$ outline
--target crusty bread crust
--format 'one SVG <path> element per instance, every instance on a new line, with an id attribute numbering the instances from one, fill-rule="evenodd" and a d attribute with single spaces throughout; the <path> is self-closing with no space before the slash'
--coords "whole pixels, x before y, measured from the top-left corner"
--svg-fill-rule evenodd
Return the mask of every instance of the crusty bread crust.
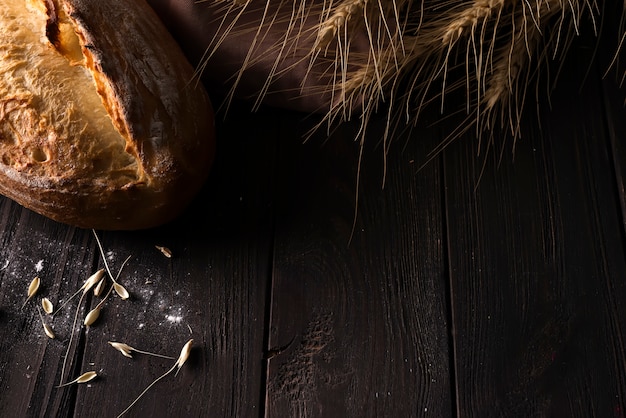
<path id="1" fill-rule="evenodd" d="M 214 121 L 211 105 L 204 89 L 193 81 L 193 69 L 145 0 L 11 0 L 0 9 L 0 193 L 35 211 L 58 221 L 82 227 L 102 229 L 135 229 L 151 227 L 168 221 L 180 213 L 198 191 L 208 174 L 214 151 Z"/>

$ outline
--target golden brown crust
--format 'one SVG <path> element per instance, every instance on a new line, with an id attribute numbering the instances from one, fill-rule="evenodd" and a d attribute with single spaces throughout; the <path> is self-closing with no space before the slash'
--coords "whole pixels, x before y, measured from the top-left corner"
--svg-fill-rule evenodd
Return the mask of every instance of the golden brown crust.
<path id="1" fill-rule="evenodd" d="M 152 10 L 143 0 L 27 0 L 27 7 L 11 2 L 0 11 L 0 192 L 35 211 L 59 221 L 83 227 L 103 229 L 134 229 L 150 227 L 168 221 L 182 210 L 200 188 L 206 177 L 213 157 L 214 143 L 213 113 L 206 92 L 192 81 L 193 69 Z"/>

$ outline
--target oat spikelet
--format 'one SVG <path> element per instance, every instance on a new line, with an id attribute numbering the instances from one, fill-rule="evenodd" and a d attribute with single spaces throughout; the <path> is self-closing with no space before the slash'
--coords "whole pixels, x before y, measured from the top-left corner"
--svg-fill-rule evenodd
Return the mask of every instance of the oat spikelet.
<path id="1" fill-rule="evenodd" d="M 99 270 L 88 278 L 78 291 L 70 298 L 70 300 L 82 291 L 82 294 L 79 300 L 72 326 L 69 342 L 66 351 L 61 370 L 61 374 L 60 381 L 63 381 L 64 374 L 74 336 L 80 307 L 85 296 L 97 283 L 103 283 L 105 272 L 108 272 L 113 282 L 117 283 L 116 278 L 112 276 L 108 267 L 103 249 L 95 230 L 92 230 L 97 242 L 105 267 Z M 100 314 L 102 306 L 110 294 L 113 289 L 113 285 L 105 297 L 86 316 L 83 322 L 85 326 L 91 326 L 98 318 Z M 117 277 L 118 279 L 124 267 L 131 257 L 129 255 L 122 265 L 118 273 Z M 125 295 L 129 294 L 122 286 L 120 292 Z M 67 303 L 66 301 L 63 305 Z"/>
<path id="2" fill-rule="evenodd" d="M 108 342 L 111 346 L 121 352 L 124 356 L 132 358 L 132 352 L 136 352 L 142 354 L 163 358 L 168 359 L 174 359 L 174 357 L 159 354 L 141 350 L 132 347 L 124 343 L 116 342 Z"/>
<path id="3" fill-rule="evenodd" d="M 52 329 L 48 324 L 44 323 L 43 322 L 43 326 L 45 334 L 51 339 L 55 339 L 55 335 Z"/>
<path id="4" fill-rule="evenodd" d="M 97 377 L 97 373 L 94 371 L 84 373 L 75 380 L 75 383 L 85 383 L 90 381 Z"/>
<path id="5" fill-rule="evenodd" d="M 108 344 L 109 344 L 114 348 L 122 353 L 125 357 L 132 358 L 132 354 L 131 353 L 134 349 L 128 345 L 124 343 L 117 342 L 113 342 L 109 341 Z"/>
<path id="6" fill-rule="evenodd" d="M 39 277 L 35 277 L 31 282 L 28 289 L 28 293 L 27 294 L 29 299 L 33 297 L 36 293 L 38 290 L 40 286 L 40 279 Z"/>
<path id="7" fill-rule="evenodd" d="M 190 339 L 183 347 L 181 350 L 179 357 L 176 363 L 177 370 L 176 374 L 177 373 L 189 357 L 194 339 Z"/>
<path id="8" fill-rule="evenodd" d="M 43 298 L 41 302 L 43 310 L 46 314 L 50 314 L 53 312 L 54 308 L 54 307 L 51 301 L 47 298 Z"/>
<path id="9" fill-rule="evenodd" d="M 101 311 L 101 307 L 97 306 L 89 312 L 86 316 L 84 320 L 84 325 L 89 327 L 90 326 L 98 319 Z"/>
<path id="10" fill-rule="evenodd" d="M 120 284 L 116 282 L 116 283 L 113 284 L 113 287 L 115 291 L 120 297 L 123 300 L 125 300 L 129 298 L 130 296 L 127 290 Z"/>
<path id="11" fill-rule="evenodd" d="M 172 258 L 172 251 L 167 247 L 163 246 L 155 245 L 155 248 L 161 252 L 164 256 L 168 258 Z"/>
<path id="12" fill-rule="evenodd" d="M 82 292 L 83 297 L 104 275 L 104 269 L 100 269 L 95 273 L 88 277 L 81 287 L 71 296 L 60 305 L 57 310 L 53 312 L 53 316 L 57 314 L 60 310 L 78 295 Z M 81 298 L 82 301 L 82 295 Z"/>
<path id="13" fill-rule="evenodd" d="M 100 269 L 89 277 L 85 282 L 81 288 L 84 294 L 91 290 L 103 277 L 105 273 L 105 269 Z"/>
<path id="14" fill-rule="evenodd" d="M 35 277 L 31 282 L 28 288 L 27 294 L 27 298 L 24 303 L 23 302 L 22 309 L 28 303 L 37 292 L 40 286 L 41 281 L 39 277 Z"/>
<path id="15" fill-rule="evenodd" d="M 94 289 L 94 296 L 99 297 L 101 296 L 104 289 L 105 282 L 106 282 L 103 277 L 98 283 Z"/>
<path id="16" fill-rule="evenodd" d="M 90 371 L 84 373 L 77 378 L 71 381 L 64 384 L 58 385 L 57 388 L 59 388 L 74 384 L 79 384 L 86 383 L 93 380 L 97 377 L 97 373 L 94 371 Z"/>

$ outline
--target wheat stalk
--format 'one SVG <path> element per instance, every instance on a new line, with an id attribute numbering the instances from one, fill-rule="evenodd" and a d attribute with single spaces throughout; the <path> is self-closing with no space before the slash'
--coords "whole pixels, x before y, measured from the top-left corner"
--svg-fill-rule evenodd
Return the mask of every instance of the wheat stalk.
<path id="1" fill-rule="evenodd" d="M 333 8 L 332 14 L 320 24 L 314 47 L 314 50 L 323 51 L 343 30 L 345 34 L 350 31 L 349 24 L 363 17 L 363 12 L 369 0 L 343 0 L 338 6 Z"/>
<path id="2" fill-rule="evenodd" d="M 442 42 L 445 47 L 449 48 L 457 42 L 462 36 L 469 29 L 473 36 L 480 23 L 483 24 L 493 15 L 500 12 L 503 8 L 505 4 L 505 0 L 476 0 L 470 7 L 464 8 L 446 25 L 443 28 Z"/>
<path id="3" fill-rule="evenodd" d="M 481 118 L 494 119 L 497 107 L 510 105 L 515 82 L 527 69 L 526 65 L 533 62 L 532 55 L 551 25 L 559 35 L 550 39 L 557 51 L 562 33 L 570 27 L 565 24 L 565 15 L 569 15 L 569 22 L 577 32 L 581 16 L 587 14 L 594 20 L 599 8 L 594 0 L 455 0 L 439 1 L 379 0 L 297 1 L 291 2 L 270 0 L 258 2 L 251 0 L 244 2 L 227 2 L 214 42 L 208 47 L 203 66 L 225 41 L 247 34 L 254 34 L 252 42 L 237 74 L 233 74 L 231 97 L 249 69 L 271 56 L 274 60 L 255 102 L 256 108 L 271 89 L 272 84 L 306 61 L 308 66 L 299 94 L 329 97 L 324 121 L 331 124 L 352 119 L 356 113 L 366 121 L 385 104 L 396 108 L 401 105 L 408 120 L 420 114 L 421 106 L 437 97 L 442 99 L 453 90 L 465 86 L 467 93 L 467 112 L 477 115 L 474 121 L 484 129 L 492 129 L 493 123 L 481 123 Z M 466 67 L 465 78 L 448 81 L 449 73 L 460 64 Z M 250 16 L 250 12 L 259 15 L 256 21 L 244 23 L 242 16 Z M 559 13 L 560 18 L 555 21 L 550 20 Z"/>
<path id="4" fill-rule="evenodd" d="M 362 149 L 369 121 L 375 113 L 386 112 L 387 125 L 382 141 L 385 158 L 383 185 L 386 177 L 386 158 L 393 129 L 402 123 L 416 123 L 425 105 L 438 101 L 444 114 L 446 97 L 456 91 L 464 92 L 466 119 L 430 155 L 435 156 L 457 137 L 475 126 L 481 149 L 481 139 L 485 132 L 491 136 L 496 128 L 507 129 L 515 141 L 521 134 L 520 123 L 528 89 L 541 73 L 539 69 L 544 62 L 566 51 L 573 35 L 577 34 L 584 16 L 588 17 L 595 29 L 601 8 L 595 0 L 325 0 L 304 1 L 248 0 L 242 7 L 230 3 L 222 19 L 216 42 L 207 49 L 209 58 L 224 42 L 234 41 L 239 36 L 254 34 L 248 53 L 235 77 L 229 100 L 235 96 L 238 83 L 244 80 L 249 69 L 272 58 L 270 68 L 254 102 L 255 109 L 272 90 L 272 86 L 296 68 L 307 65 L 298 90 L 278 92 L 299 97 L 313 96 L 327 104 L 320 112 L 323 116 L 311 133 L 326 125 L 329 132 L 334 125 L 358 117 L 360 126 L 355 138 L 361 147 L 356 181 L 358 190 Z M 250 22 L 255 7 L 259 18 Z"/>

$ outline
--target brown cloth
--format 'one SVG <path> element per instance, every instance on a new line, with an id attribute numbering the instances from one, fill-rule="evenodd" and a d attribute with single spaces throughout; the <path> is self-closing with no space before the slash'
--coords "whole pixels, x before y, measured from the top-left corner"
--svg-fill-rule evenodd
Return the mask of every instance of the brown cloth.
<path id="1" fill-rule="evenodd" d="M 238 4 L 236 0 L 215 1 L 179 0 L 148 0 L 180 45 L 192 64 L 201 70 L 202 79 L 211 90 L 223 90 L 233 97 L 252 99 L 256 105 L 262 103 L 307 112 L 327 112 L 333 99 L 329 89 L 336 71 L 335 52 L 327 50 L 320 54 L 311 54 L 317 35 L 317 25 L 320 19 L 321 6 L 316 7 L 314 2 L 294 2 L 250 1 L 245 4 Z M 360 43 L 356 41 L 351 42 L 351 48 L 359 47 L 368 48 L 362 39 Z M 305 4 L 308 9 L 306 13 L 294 11 L 294 7 Z M 289 24 L 294 13 L 300 13 L 294 24 Z"/>

